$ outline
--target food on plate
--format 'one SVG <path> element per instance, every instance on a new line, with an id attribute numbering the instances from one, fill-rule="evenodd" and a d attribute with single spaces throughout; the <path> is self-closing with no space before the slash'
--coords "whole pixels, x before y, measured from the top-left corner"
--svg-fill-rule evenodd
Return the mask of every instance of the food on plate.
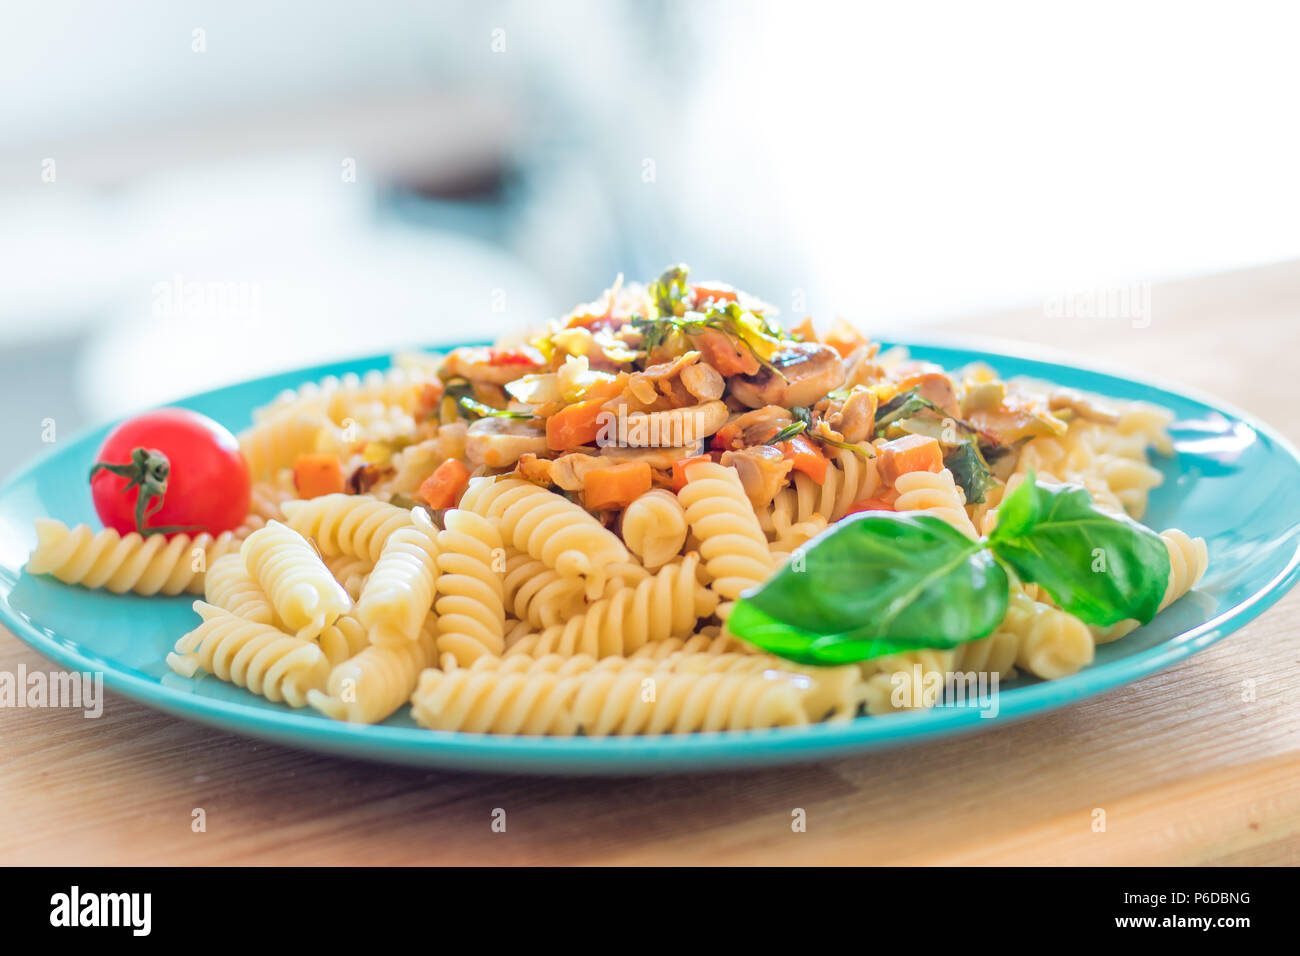
<path id="1" fill-rule="evenodd" d="M 1204 542 L 1175 529 L 1159 533 L 1140 524 L 1150 491 L 1163 480 L 1149 455 L 1171 453 L 1168 411 L 1024 379 L 1004 380 L 984 364 L 948 369 L 877 344 L 842 320 L 822 333 L 807 318 L 787 327 L 761 299 L 675 265 L 646 286 L 618 281 L 594 302 L 496 345 L 397 355 L 391 370 L 324 379 L 271 398 L 236 440 L 218 424 L 175 408 L 142 415 L 109 433 L 90 483 L 103 531 L 42 520 L 28 569 L 73 584 L 149 594 L 201 593 L 196 624 L 167 660 L 183 676 L 211 675 L 287 705 L 358 723 L 377 723 L 409 703 L 416 722 L 432 730 L 522 734 L 669 734 L 798 726 L 935 704 L 934 686 L 955 674 L 1062 679 L 1091 664 L 1097 644 L 1120 639 L 1196 586 L 1209 563 Z"/>

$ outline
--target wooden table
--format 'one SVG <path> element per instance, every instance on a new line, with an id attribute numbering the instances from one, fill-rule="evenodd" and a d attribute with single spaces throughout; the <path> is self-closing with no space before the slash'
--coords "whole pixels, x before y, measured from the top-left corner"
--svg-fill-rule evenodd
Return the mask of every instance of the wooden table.
<path id="1" fill-rule="evenodd" d="M 1294 625 L 1300 593 L 1292 593 L 1260 620 L 1174 668 L 1056 713 L 971 736 L 897 751 L 757 772 L 631 779 L 551 779 L 418 771 L 313 755 L 217 732 L 110 695 L 99 721 L 56 710 L 0 710 L 0 863 L 128 864 L 713 863 L 1300 863 L 1300 629 Z M 1044 305 L 950 326 L 956 330 L 1030 340 L 1203 389 L 1265 418 L 1300 444 L 1300 262 L 1155 286 L 1149 328 L 1121 320 L 1046 318 Z M 0 631 L 0 670 L 48 667 L 48 661 Z M 207 832 L 191 832 L 193 809 L 206 810 Z M 793 809 L 806 810 L 807 832 L 792 832 Z M 490 828 L 495 808 L 507 810 L 506 833 Z M 1092 832 L 1095 808 L 1106 811 L 1107 832 Z M 1245 680 L 1256 681 L 1256 699 L 1242 700 Z"/>

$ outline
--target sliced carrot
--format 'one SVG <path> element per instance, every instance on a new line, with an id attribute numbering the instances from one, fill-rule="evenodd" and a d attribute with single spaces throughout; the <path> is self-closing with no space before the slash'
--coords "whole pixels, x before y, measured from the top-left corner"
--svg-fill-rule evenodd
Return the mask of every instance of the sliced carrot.
<path id="1" fill-rule="evenodd" d="M 879 497 L 872 497 L 854 504 L 846 511 L 846 516 L 867 511 L 895 511 L 893 500 Z"/>
<path id="2" fill-rule="evenodd" d="M 719 450 L 734 450 L 739 447 L 737 440 L 740 434 L 740 428 L 734 424 L 723 425 L 710 440 L 710 447 Z"/>
<path id="3" fill-rule="evenodd" d="M 306 454 L 298 456 L 293 467 L 293 480 L 298 496 L 303 499 L 308 499 L 334 493 L 342 493 L 345 489 L 344 477 L 341 464 L 335 456 L 330 454 Z"/>
<path id="4" fill-rule="evenodd" d="M 584 502 L 589 510 L 599 511 L 625 507 L 634 500 L 650 490 L 652 483 L 652 471 L 650 465 L 643 461 L 626 461 L 608 467 L 596 468 L 586 471 L 583 476 Z"/>
<path id="5" fill-rule="evenodd" d="M 459 459 L 449 458 L 440 465 L 420 486 L 415 495 L 435 509 L 453 508 L 468 485 L 471 472 Z"/>
<path id="6" fill-rule="evenodd" d="M 907 435 L 883 444 L 879 449 L 878 468 L 881 479 L 891 486 L 899 475 L 912 472 L 925 471 L 937 473 L 944 469 L 942 450 L 937 440 L 931 437 L 919 435 Z"/>
<path id="7" fill-rule="evenodd" d="M 816 483 L 820 485 L 825 482 L 829 461 L 818 446 L 804 435 L 796 435 L 789 441 L 781 442 L 778 446 L 786 459 L 792 461 L 794 470 L 803 472 Z"/>
<path id="8" fill-rule="evenodd" d="M 595 442 L 600 432 L 603 420 L 601 416 L 607 402 L 621 393 L 625 385 L 621 382 L 601 382 L 593 385 L 587 390 L 582 401 L 566 406 L 546 420 L 548 447 L 556 451 L 565 451 Z"/>
<path id="9" fill-rule="evenodd" d="M 693 464 L 703 462 L 710 462 L 714 459 L 708 454 L 686 458 L 679 460 L 673 464 L 672 472 L 673 488 L 674 492 L 680 492 L 687 482 L 685 471 L 687 467 Z"/>
<path id="10" fill-rule="evenodd" d="M 757 360 L 749 351 L 742 348 L 724 333 L 715 329 L 708 329 L 691 337 L 692 344 L 700 351 L 705 362 L 713 367 L 725 377 L 738 374 L 752 375 L 758 372 L 760 366 Z"/>
<path id="11" fill-rule="evenodd" d="M 699 307 L 710 301 L 719 301 L 734 302 L 738 301 L 738 292 L 732 287 L 722 283 L 699 283 L 692 286 L 695 298 L 695 305 Z"/>

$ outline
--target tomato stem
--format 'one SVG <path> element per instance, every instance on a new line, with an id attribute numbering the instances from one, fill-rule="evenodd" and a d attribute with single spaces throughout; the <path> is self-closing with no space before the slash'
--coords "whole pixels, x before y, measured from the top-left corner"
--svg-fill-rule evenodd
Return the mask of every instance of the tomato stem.
<path id="1" fill-rule="evenodd" d="M 129 480 L 122 490 L 123 495 L 138 486 L 135 514 L 136 529 L 144 538 L 152 534 L 189 530 L 194 526 L 174 526 L 151 528 L 145 528 L 146 521 L 163 506 L 170 473 L 170 462 L 166 455 L 159 451 L 136 446 L 131 453 L 131 462 L 123 464 L 97 462 L 92 468 L 89 476 L 92 481 L 101 469 Z"/>

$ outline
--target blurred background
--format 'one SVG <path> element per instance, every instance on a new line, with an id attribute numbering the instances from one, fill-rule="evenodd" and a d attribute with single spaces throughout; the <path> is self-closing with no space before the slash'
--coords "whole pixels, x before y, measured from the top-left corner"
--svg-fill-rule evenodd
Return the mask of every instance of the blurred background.
<path id="1" fill-rule="evenodd" d="M 7 7 L 0 54 L 0 475 L 41 450 L 41 420 L 54 417 L 61 433 L 210 387 L 288 367 L 411 346 L 490 337 L 595 298 L 619 272 L 644 280 L 674 261 L 759 294 L 791 317 L 843 315 L 875 331 L 1137 283 L 1300 256 L 1297 14 L 1293 4 L 895 4 L 532 0 L 528 2 L 283 2 L 154 0 L 117 4 L 42 2 Z"/>

